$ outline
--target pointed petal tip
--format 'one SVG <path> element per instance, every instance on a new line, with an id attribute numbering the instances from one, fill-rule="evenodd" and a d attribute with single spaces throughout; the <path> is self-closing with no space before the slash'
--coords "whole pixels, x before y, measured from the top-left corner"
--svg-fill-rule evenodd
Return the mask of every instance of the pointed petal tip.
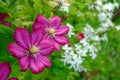
<path id="1" fill-rule="evenodd" d="M 38 14 L 35 21 L 33 25 L 33 29 L 36 29 L 42 27 L 44 28 L 49 26 L 48 19 L 42 15 L 40 14 Z"/>
<path id="2" fill-rule="evenodd" d="M 20 59 L 19 60 L 19 64 L 21 68 L 21 71 L 25 72 L 28 68 L 29 66 L 30 61 L 30 57 L 26 56 Z"/>
<path id="3" fill-rule="evenodd" d="M 51 18 L 50 21 L 50 26 L 57 28 L 59 28 L 61 24 L 62 20 L 59 16 L 55 16 Z"/>
<path id="4" fill-rule="evenodd" d="M 12 43 L 8 44 L 8 50 L 12 55 L 14 57 L 19 59 L 24 56 L 25 56 L 24 49 L 20 47 L 20 46 L 15 43 Z"/>
<path id="5" fill-rule="evenodd" d="M 22 47 L 26 49 L 28 49 L 30 41 L 30 36 L 29 31 L 25 28 L 18 27 L 17 29 L 16 27 L 14 34 L 14 38 L 17 43 L 18 44 Z"/>
<path id="6" fill-rule="evenodd" d="M 54 45 L 54 47 L 59 53 L 61 51 L 60 47 L 60 43 L 59 45 L 56 41 L 53 41 Z"/>
<path id="7" fill-rule="evenodd" d="M 59 27 L 57 31 L 56 29 L 56 34 L 54 35 L 63 35 L 68 33 L 70 29 L 69 28 L 68 26 L 61 26 L 60 29 Z"/>
<path id="8" fill-rule="evenodd" d="M 9 14 L 7 13 L 0 13 L 0 19 L 3 20 L 8 17 L 9 17 Z"/>
<path id="9" fill-rule="evenodd" d="M 5 25 L 6 26 L 11 27 L 12 25 L 12 24 L 6 21 L 4 21 L 0 23 L 1 24 Z"/>
<path id="10" fill-rule="evenodd" d="M 11 67 L 9 63 L 10 62 L 4 62 L 0 63 L 0 80 L 6 80 L 11 72 Z"/>
<path id="11" fill-rule="evenodd" d="M 7 80 L 20 80 L 17 78 L 10 78 Z"/>
<path id="12" fill-rule="evenodd" d="M 65 45 L 65 44 L 69 43 L 69 41 L 67 37 L 65 36 L 56 36 L 55 39 L 56 42 L 60 44 Z"/>

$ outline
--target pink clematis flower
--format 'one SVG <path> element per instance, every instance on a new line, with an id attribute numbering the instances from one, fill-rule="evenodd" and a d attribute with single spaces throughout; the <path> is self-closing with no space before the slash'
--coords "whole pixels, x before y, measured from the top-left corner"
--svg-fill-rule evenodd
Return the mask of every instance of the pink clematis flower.
<path id="1" fill-rule="evenodd" d="M 77 36 L 77 37 L 79 40 L 83 40 L 85 38 L 84 33 L 79 32 Z"/>
<path id="2" fill-rule="evenodd" d="M 10 16 L 6 13 L 0 13 L 0 24 L 7 25 L 5 26 L 11 27 L 11 23 L 10 23 L 6 21 L 3 20 L 8 17 Z"/>
<path id="3" fill-rule="evenodd" d="M 44 17 L 45 16 L 39 15 L 36 17 L 36 19 L 33 25 L 33 29 L 37 29 L 41 27 L 44 28 L 45 32 L 45 38 L 48 38 L 52 43 L 53 41 L 54 46 L 56 50 L 60 51 L 60 44 L 64 45 L 68 43 L 68 40 L 66 36 L 63 35 L 66 34 L 67 34 L 69 30 L 69 27 L 67 26 L 61 26 L 61 22 L 62 22 L 61 18 L 59 16 L 55 16 L 49 20 Z"/>
<path id="4" fill-rule="evenodd" d="M 29 66 L 31 70 L 31 71 L 36 74 L 37 74 L 42 71 L 44 71 L 42 70 L 46 67 L 51 67 L 51 63 L 49 59 L 46 57 L 53 52 L 54 48 L 54 46 L 52 46 L 52 44 L 48 41 L 50 40 L 45 39 L 47 40 L 43 40 L 43 38 L 44 30 L 42 28 L 36 29 L 38 30 L 33 30 L 31 34 L 29 34 L 29 32 L 24 28 L 17 28 L 15 31 L 14 38 L 16 41 L 16 43 L 12 43 L 8 45 L 8 49 L 14 57 L 19 59 L 19 63 L 22 69 L 20 70 L 25 71 L 26 71 Z"/>
<path id="5" fill-rule="evenodd" d="M 9 63 L 7 62 L 2 62 L 4 63 L 0 63 L 0 80 L 7 80 L 7 78 L 8 78 L 11 71 L 11 68 Z M 8 80 L 19 80 L 16 78 L 11 78 Z"/>

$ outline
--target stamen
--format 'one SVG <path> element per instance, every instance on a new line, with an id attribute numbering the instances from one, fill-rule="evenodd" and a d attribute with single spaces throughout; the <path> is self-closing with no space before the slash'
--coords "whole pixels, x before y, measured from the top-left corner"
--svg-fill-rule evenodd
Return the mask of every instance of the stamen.
<path id="1" fill-rule="evenodd" d="M 54 36 L 55 30 L 54 28 L 48 28 L 47 30 L 49 35 L 50 35 Z"/>
<path id="2" fill-rule="evenodd" d="M 33 54 L 37 52 L 38 52 L 39 48 L 38 50 L 38 47 L 34 46 L 32 47 L 31 47 L 29 51 L 30 51 L 31 54 Z"/>

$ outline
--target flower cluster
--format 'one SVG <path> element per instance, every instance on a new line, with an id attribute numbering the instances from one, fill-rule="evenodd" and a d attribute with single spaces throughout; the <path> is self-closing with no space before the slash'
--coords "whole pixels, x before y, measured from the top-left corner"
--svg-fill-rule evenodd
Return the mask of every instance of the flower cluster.
<path id="1" fill-rule="evenodd" d="M 90 11 L 92 9 L 93 10 L 97 10 L 98 12 L 98 14 L 96 14 L 96 18 L 97 16 L 100 23 L 100 27 L 102 27 L 98 30 L 103 31 L 105 31 L 109 29 L 111 27 L 115 26 L 116 29 L 119 30 L 119 25 L 117 26 L 116 27 L 112 21 L 113 14 L 115 9 L 119 7 L 119 3 L 115 2 L 117 1 L 115 0 L 114 1 L 113 3 L 109 2 L 106 1 L 108 0 L 96 0 L 93 5 L 89 6 Z"/>
<path id="2" fill-rule="evenodd" d="M 38 15 L 33 25 L 33 29 L 32 33 L 29 33 L 27 29 L 23 28 L 16 28 L 14 35 L 14 40 L 15 38 L 16 43 L 12 43 L 8 45 L 8 49 L 14 57 L 18 59 L 21 67 L 21 71 L 26 71 L 28 68 L 29 67 L 33 73 L 37 74 L 42 71 L 43 71 L 45 67 L 51 67 L 51 62 L 49 58 L 48 60 L 48 55 L 52 54 L 52 53 L 56 48 L 59 52 L 60 50 L 60 44 L 64 45 L 68 43 L 68 41 L 67 37 L 64 36 L 64 34 L 67 34 L 69 30 L 69 27 L 65 26 L 61 26 L 61 22 L 62 22 L 61 18 L 59 16 L 55 16 L 48 21 L 44 16 L 40 15 Z"/>
<path id="3" fill-rule="evenodd" d="M 63 46 L 63 48 L 62 48 L 65 52 L 63 53 L 61 61 L 65 62 L 63 63 L 65 64 L 69 64 L 70 66 L 70 68 L 72 68 L 76 71 L 80 72 L 83 71 L 87 71 L 87 68 L 85 68 L 83 62 L 84 64 L 84 62 L 87 58 L 87 57 L 91 56 L 92 59 L 95 59 L 97 56 L 98 51 L 101 49 L 100 42 L 103 41 L 108 41 L 107 34 L 105 33 L 104 32 L 108 30 L 112 27 L 115 26 L 112 21 L 113 13 L 116 8 L 118 8 L 119 5 L 115 0 L 114 3 L 108 2 L 105 0 L 96 0 L 93 5 L 87 7 L 91 10 L 96 10 L 99 12 L 93 15 L 96 17 L 98 17 L 98 20 L 100 24 L 98 25 L 100 25 L 97 29 L 93 29 L 93 27 L 91 25 L 87 24 L 86 25 L 83 31 L 79 32 L 77 36 L 77 38 L 81 41 L 70 46 L 68 45 Z M 70 23 L 68 26 L 70 27 L 70 32 L 68 33 L 68 37 L 71 38 L 71 36 L 76 36 L 74 30 L 71 30 L 72 27 L 74 29 L 72 25 L 71 27 Z M 119 25 L 116 27 L 114 27 L 118 30 L 120 30 L 120 26 Z M 100 34 L 103 33 L 102 35 Z"/>
<path id="4" fill-rule="evenodd" d="M 67 45 L 63 46 L 63 50 L 65 51 L 63 55 L 62 56 L 61 62 L 62 60 L 64 63 L 65 64 L 70 64 L 70 68 L 72 68 L 76 71 L 82 72 L 80 71 L 85 71 L 87 70 L 82 64 L 86 58 L 86 57 L 90 57 L 89 56 L 93 59 L 95 59 L 97 55 L 97 51 L 98 52 L 100 48 L 99 43 L 100 45 L 100 40 L 104 40 L 102 39 L 107 40 L 103 37 L 105 36 L 100 37 L 97 35 L 92 27 L 93 26 L 91 26 L 88 24 L 87 24 L 84 30 L 84 32 L 83 30 L 80 34 L 79 32 L 77 36 L 80 41 L 80 42 L 77 43 L 71 46 Z M 91 44 L 90 42 L 92 41 L 95 42 Z"/>

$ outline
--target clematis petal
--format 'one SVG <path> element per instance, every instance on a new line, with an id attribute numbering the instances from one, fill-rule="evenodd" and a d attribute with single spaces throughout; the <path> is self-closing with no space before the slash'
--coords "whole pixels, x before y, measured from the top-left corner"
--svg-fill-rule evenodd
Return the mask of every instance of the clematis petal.
<path id="1" fill-rule="evenodd" d="M 52 18 L 51 17 L 50 24 L 51 27 L 59 28 L 60 26 L 62 21 L 60 17 L 58 16 L 56 16 Z"/>
<path id="2" fill-rule="evenodd" d="M 37 67 L 39 68 L 39 72 L 38 73 L 44 70 L 45 66 L 42 62 L 40 58 L 38 58 L 42 55 L 39 54 L 36 59 L 36 63 L 35 61 Z"/>
<path id="3" fill-rule="evenodd" d="M 8 13 L 0 13 L 0 20 L 4 20 L 5 18 L 9 17 Z"/>
<path id="4" fill-rule="evenodd" d="M 6 21 L 2 21 L 0 24 L 7 25 L 5 26 L 11 27 L 11 23 L 10 23 Z"/>
<path id="5" fill-rule="evenodd" d="M 25 50 L 17 44 L 13 43 L 12 43 L 8 45 L 8 49 L 14 57 L 19 58 L 23 57 L 24 55 L 25 57 L 25 51 L 24 53 Z"/>
<path id="6" fill-rule="evenodd" d="M 40 48 L 40 53 L 44 55 L 48 55 L 52 53 L 54 51 L 54 47 L 52 43 L 47 39 L 42 40 L 39 44 Z"/>
<path id="7" fill-rule="evenodd" d="M 7 79 L 10 80 L 20 80 L 17 78 L 9 78 L 11 79 Z"/>
<path id="8" fill-rule="evenodd" d="M 37 28 L 43 27 L 44 28 L 49 26 L 48 20 L 43 16 L 42 15 L 38 15 L 36 18 L 35 23 L 34 21 L 33 28 L 35 29 L 39 29 Z"/>
<path id="9" fill-rule="evenodd" d="M 56 36 L 55 39 L 57 42 L 63 45 L 68 43 L 69 42 L 67 37 L 63 36 Z"/>
<path id="10" fill-rule="evenodd" d="M 26 57 L 22 57 L 19 61 L 19 63 L 22 69 L 22 71 L 26 71 L 29 66 L 30 61 L 30 57 L 28 56 L 24 56 Z"/>
<path id="11" fill-rule="evenodd" d="M 39 59 L 41 62 L 42 63 L 47 67 L 51 67 L 51 61 L 45 56 L 41 56 L 43 55 L 39 56 Z"/>
<path id="12" fill-rule="evenodd" d="M 11 68 L 9 63 L 7 62 L 2 62 L 4 63 L 0 63 L 0 80 L 7 80 L 8 77 L 11 71 Z"/>
<path id="13" fill-rule="evenodd" d="M 57 29 L 55 34 L 58 35 L 60 35 L 67 34 L 69 30 L 69 27 L 67 26 L 61 26 L 61 27 Z"/>
<path id="14" fill-rule="evenodd" d="M 37 66 L 35 58 L 31 58 L 30 63 L 30 68 L 32 72 L 32 73 L 37 74 L 39 73 L 39 67 Z"/>
<path id="15" fill-rule="evenodd" d="M 60 51 L 60 46 L 54 39 L 53 42 L 54 46 L 57 51 Z"/>
<path id="16" fill-rule="evenodd" d="M 24 28 L 16 28 L 14 36 L 14 38 L 20 46 L 26 48 L 24 49 L 28 49 L 29 48 L 30 40 L 30 35 L 28 31 Z"/>
<path id="17" fill-rule="evenodd" d="M 44 32 L 43 28 L 38 28 L 40 29 L 34 29 L 31 35 L 31 41 L 32 45 L 37 44 L 42 40 Z"/>

